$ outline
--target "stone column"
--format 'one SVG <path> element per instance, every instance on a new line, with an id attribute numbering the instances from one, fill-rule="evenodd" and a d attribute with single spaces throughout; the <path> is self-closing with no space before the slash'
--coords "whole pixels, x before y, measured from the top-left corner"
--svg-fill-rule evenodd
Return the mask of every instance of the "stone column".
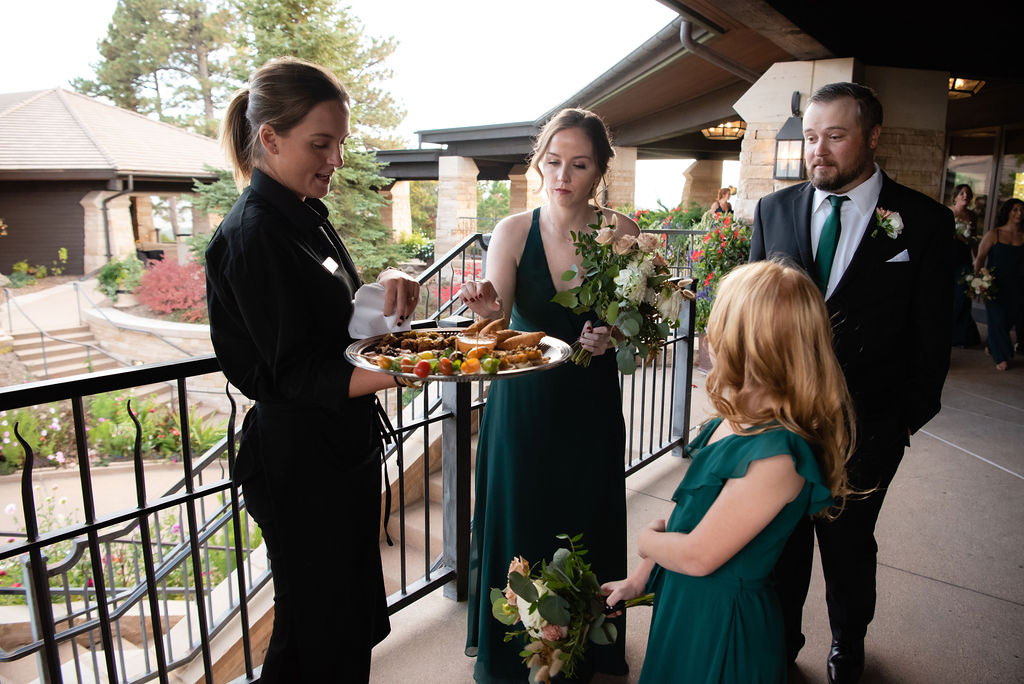
<path id="1" fill-rule="evenodd" d="M 521 164 L 512 167 L 509 172 L 510 188 L 510 215 L 530 210 L 544 203 L 541 177 L 533 168 L 526 165 Z"/>
<path id="2" fill-rule="evenodd" d="M 410 185 L 409 181 L 396 181 L 389 190 L 384 190 L 377 192 L 388 202 L 379 209 L 379 216 L 382 223 L 391 228 L 392 236 L 395 241 L 400 241 L 411 234 L 412 230 L 411 220 Z"/>
<path id="3" fill-rule="evenodd" d="M 717 194 L 721 187 L 723 164 L 721 160 L 696 160 L 683 173 L 685 182 L 681 198 L 681 206 L 686 207 L 691 200 L 707 211 L 717 198 Z"/>
<path id="4" fill-rule="evenodd" d="M 144 243 L 149 243 L 158 242 L 158 237 L 153 220 L 153 213 L 151 197 L 148 195 L 140 195 L 135 197 L 136 215 L 136 221 L 138 228 L 138 232 L 139 240 Z"/>
<path id="5" fill-rule="evenodd" d="M 103 200 L 118 193 L 105 191 L 95 191 L 87 194 L 80 202 L 84 210 L 84 230 L 85 236 L 83 262 L 86 273 L 107 264 L 108 238 L 109 233 L 109 248 L 112 258 L 119 259 L 127 255 L 134 255 L 136 250 L 130 212 L 130 197 L 126 194 L 115 198 L 107 204 L 107 223 L 106 230 L 104 223 Z"/>
<path id="6" fill-rule="evenodd" d="M 455 156 L 441 156 L 438 161 L 438 204 L 436 225 L 435 254 L 438 258 L 443 255 L 469 234 L 476 231 L 475 219 L 477 207 L 477 184 L 478 168 L 471 158 Z"/>
<path id="7" fill-rule="evenodd" d="M 628 204 L 635 205 L 635 179 L 637 156 L 637 147 L 615 147 L 615 156 L 611 161 L 610 167 L 606 176 L 607 186 L 603 203 L 609 207 L 615 208 Z"/>

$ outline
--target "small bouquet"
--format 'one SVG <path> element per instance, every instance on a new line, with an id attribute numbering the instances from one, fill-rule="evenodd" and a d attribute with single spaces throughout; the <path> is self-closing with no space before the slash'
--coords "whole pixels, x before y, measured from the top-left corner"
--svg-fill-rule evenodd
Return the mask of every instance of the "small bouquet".
<path id="1" fill-rule="evenodd" d="M 994 269 L 983 267 L 976 273 L 967 273 L 961 280 L 965 287 L 967 296 L 972 298 L 979 297 L 984 301 L 990 301 L 994 299 L 997 291 L 995 284 L 994 273 Z"/>
<path id="2" fill-rule="evenodd" d="M 956 220 L 954 225 L 955 229 L 955 238 L 968 245 L 972 244 L 975 239 L 972 227 L 969 222 Z"/>
<path id="3" fill-rule="evenodd" d="M 530 670 L 529 681 L 534 684 L 550 684 L 551 678 L 561 672 L 567 680 L 573 678 L 589 644 L 608 645 L 617 639 L 616 626 L 605 621 L 605 598 L 597 578 L 583 558 L 587 551 L 580 543 L 582 535 L 571 537 L 562 533 L 556 538 L 569 540 L 569 548 L 560 548 L 554 554 L 550 563 L 542 562 L 539 571 L 523 558 L 517 557 L 511 561 L 506 589 L 491 588 L 492 615 L 504 625 L 511 626 L 521 621 L 523 628 L 507 631 L 505 643 L 524 635 L 528 642 L 520 654 Z M 625 607 L 653 604 L 653 593 L 624 602 Z"/>
<path id="4" fill-rule="evenodd" d="M 603 225 L 603 214 L 598 210 L 596 224 L 590 224 L 591 232 L 571 232 L 577 254 L 582 255 L 582 284 L 553 296 L 553 301 L 578 313 L 593 310 L 601 320 L 613 325 L 623 337 L 617 344 L 616 358 L 619 371 L 631 375 L 636 369 L 636 354 L 651 359 L 660 351 L 671 329 L 679 326 L 679 316 L 685 299 L 693 299 L 695 294 L 686 287 L 693 281 L 672 279 L 668 263 L 658 250 L 661 241 L 658 235 L 651 233 L 615 237 L 613 227 Z M 572 347 L 572 360 L 579 365 L 588 366 L 592 355 L 577 342 Z M 565 282 L 579 276 L 580 269 L 574 265 L 561 276 Z"/>

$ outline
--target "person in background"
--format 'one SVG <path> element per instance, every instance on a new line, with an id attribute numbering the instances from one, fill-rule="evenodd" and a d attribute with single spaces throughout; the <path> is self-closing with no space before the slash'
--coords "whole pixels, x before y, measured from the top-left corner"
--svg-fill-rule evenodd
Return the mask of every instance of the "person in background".
<path id="1" fill-rule="evenodd" d="M 977 326 L 972 316 L 972 299 L 968 294 L 963 280 L 965 276 L 973 272 L 973 250 L 977 243 L 977 217 L 968 207 L 973 197 L 973 193 L 969 185 L 961 184 L 954 187 L 952 206 L 954 221 L 952 278 L 953 276 L 953 316 L 951 344 L 962 348 L 972 347 L 980 343 L 980 337 Z"/>
<path id="2" fill-rule="evenodd" d="M 211 336 L 216 355 L 228 380 L 255 403 L 245 417 L 233 480 L 241 486 L 247 511 L 261 527 L 273 575 L 275 609 L 273 630 L 259 682 L 368 682 L 371 648 L 390 632 L 379 549 L 382 431 L 374 392 L 396 385 L 393 377 L 355 368 L 344 358 L 354 293 L 361 283 L 354 262 L 329 221 L 327 208 L 319 199 L 327 194 L 335 171 L 340 168 L 350 121 L 350 98 L 334 74 L 317 65 L 288 57 L 269 61 L 250 76 L 249 85 L 235 96 L 226 112 L 222 139 L 234 163 L 236 179 L 249 183 L 212 237 L 206 252 L 208 302 Z M 419 284 L 396 270 L 385 270 L 378 279 L 386 291 L 385 314 L 408 318 L 418 302 Z M 327 591 L 325 581 L 342 592 Z"/>
<path id="3" fill-rule="evenodd" d="M 1010 335 L 1011 327 L 1016 329 L 1018 351 L 1024 338 L 1024 248 L 1024 202 L 1015 198 L 1007 199 L 1000 207 L 996 219 L 997 227 L 985 234 L 980 245 L 974 267 L 976 272 L 985 265 L 993 272 L 995 284 L 995 294 L 993 298 L 985 302 L 987 325 L 987 347 L 998 370 L 1006 370 L 1013 353 Z"/>
<path id="4" fill-rule="evenodd" d="M 813 281 L 797 267 L 767 261 L 739 266 L 724 277 L 710 315 L 707 334 L 716 361 L 707 379 L 707 395 L 716 414 L 685 449 L 693 459 L 674 495 L 675 506 L 668 520 L 655 519 L 639 534 L 638 551 L 643 559 L 628 579 L 603 585 L 609 607 L 650 590 L 656 595 L 641 683 L 679 682 L 712 684 L 785 683 L 787 675 L 784 653 L 782 612 L 774 588 L 766 580 L 797 522 L 813 514 L 833 518 L 848 494 L 844 464 L 852 448 L 853 407 L 833 351 L 827 309 Z"/>
<path id="5" fill-rule="evenodd" d="M 614 227 L 616 239 L 633 240 L 640 230 L 632 219 L 595 203 L 613 152 L 607 127 L 597 115 L 582 109 L 563 109 L 540 131 L 530 164 L 541 174 L 547 205 L 508 217 L 496 225 L 487 254 L 487 280 L 466 282 L 458 294 L 477 316 L 508 318 L 510 329 L 545 332 L 568 343 L 578 341 L 594 355 L 589 367 L 566 363 L 550 370 L 492 383 L 480 427 L 476 467 L 476 494 L 472 536 L 467 654 L 477 656 L 473 674 L 477 682 L 525 682 L 527 671 L 519 654 L 523 644 L 504 641 L 505 627 L 492 617 L 489 588 L 505 586 L 511 558 L 548 559 L 557 546 L 556 534 L 582 534 L 590 562 L 597 577 L 622 577 L 626 574 L 625 431 L 617 365 L 611 347 L 611 327 L 591 314 L 576 314 L 551 300 L 555 293 L 579 285 L 579 277 L 566 281 L 560 276 L 579 260 L 570 232 L 586 232 L 598 221 Z M 592 647 L 583 668 L 620 676 L 628 671 L 622 638 L 612 645 Z"/>
<path id="6" fill-rule="evenodd" d="M 716 200 L 711 206 L 710 210 L 713 214 L 726 213 L 732 213 L 732 208 L 729 200 L 732 192 L 731 187 L 725 187 L 720 189 Z"/>
<path id="7" fill-rule="evenodd" d="M 926 196 L 889 179 L 874 162 L 882 125 L 882 106 L 871 89 L 851 82 L 824 85 L 811 96 L 803 118 L 806 166 L 811 180 L 761 197 L 755 208 L 750 261 L 787 256 L 811 274 L 824 296 L 833 326 L 834 348 L 856 408 L 858 443 L 846 467 L 851 487 L 868 494 L 853 498 L 834 521 L 804 519 L 797 525 L 774 571 L 785 616 L 787 658 L 794 663 L 804 640 L 800 625 L 810 578 L 815 532 L 821 559 L 832 640 L 825 667 L 830 684 L 851 684 L 859 680 L 864 668 L 864 638 L 875 611 L 877 547 L 873 531 L 884 499 L 911 436 L 939 412 L 943 384 L 949 367 L 952 300 L 950 236 L 954 228 L 952 211 Z"/>

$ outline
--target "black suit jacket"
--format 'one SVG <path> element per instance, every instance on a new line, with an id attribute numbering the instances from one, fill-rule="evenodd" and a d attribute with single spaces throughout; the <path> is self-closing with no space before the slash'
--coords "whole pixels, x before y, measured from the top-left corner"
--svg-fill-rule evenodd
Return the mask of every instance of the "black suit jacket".
<path id="1" fill-rule="evenodd" d="M 893 240 L 880 228 L 875 235 L 875 218 L 871 222 L 847 269 L 827 303 L 832 322 L 834 347 L 856 407 L 859 424 L 864 428 L 862 438 L 905 439 L 908 429 L 914 433 L 939 411 L 941 391 L 949 367 L 952 296 L 950 238 L 954 225 L 951 211 L 921 193 L 898 184 L 884 175 L 877 206 L 901 214 L 904 231 Z M 750 261 L 783 256 L 813 274 L 813 255 L 810 237 L 810 217 L 814 188 L 809 182 L 772 193 L 760 199 L 755 209 Z M 906 250 L 910 261 L 889 261 Z"/>

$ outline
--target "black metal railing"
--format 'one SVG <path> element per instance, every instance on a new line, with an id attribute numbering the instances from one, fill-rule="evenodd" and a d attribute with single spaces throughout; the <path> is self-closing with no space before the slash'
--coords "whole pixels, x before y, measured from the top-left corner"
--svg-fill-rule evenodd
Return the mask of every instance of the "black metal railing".
<path id="1" fill-rule="evenodd" d="M 48 525 L 34 488 L 53 461 L 32 459 L 33 444 L 25 443 L 25 466 L 20 475 L 25 532 L 0 533 L 14 540 L 0 549 L 0 565 L 16 563 L 24 581 L 0 588 L 0 600 L 23 604 L 29 629 L 21 644 L 0 643 L 0 676 L 4 664 L 36 658 L 40 680 L 169 681 L 169 673 L 189 671 L 210 681 L 254 676 L 250 625 L 261 616 L 250 614 L 250 602 L 266 590 L 270 575 L 258 529 L 245 513 L 244 502 L 229 478 L 236 440 L 226 437 L 202 455 L 192 455 L 188 438 L 181 439 L 180 482 L 153 498 L 146 488 L 150 467 L 136 450 L 131 468 L 136 500 L 129 507 L 111 511 L 96 504 L 104 499 L 103 471 L 90 462 L 89 451 L 103 448 L 90 442 L 85 397 L 161 382 L 175 382 L 182 435 L 189 435 L 190 379 L 219 370 L 213 355 L 0 389 L 0 412 L 52 402 L 71 402 L 83 509 L 81 518 L 56 526 Z M 397 611 L 440 587 L 452 598 L 464 599 L 467 593 L 473 417 L 486 403 L 486 382 L 472 383 L 428 383 L 420 392 L 389 390 L 379 394 L 391 417 L 396 439 L 387 456 L 395 496 L 390 531 L 396 546 L 381 545 L 387 575 L 390 556 L 395 575 L 387 577 L 389 610 Z M 621 380 L 628 443 L 623 465 L 625 477 L 685 442 L 689 433 L 693 306 L 684 310 L 684 323 L 657 356 Z M 463 281 L 483 274 L 487 237 L 473 234 L 419 277 L 426 288 L 418 327 L 467 323 L 453 289 Z M 244 653 L 244 671 L 226 671 L 210 645 L 222 637 Z M 440 460 L 441 512 L 430 510 L 433 466 Z M 234 414 L 227 435 L 235 435 Z"/>

